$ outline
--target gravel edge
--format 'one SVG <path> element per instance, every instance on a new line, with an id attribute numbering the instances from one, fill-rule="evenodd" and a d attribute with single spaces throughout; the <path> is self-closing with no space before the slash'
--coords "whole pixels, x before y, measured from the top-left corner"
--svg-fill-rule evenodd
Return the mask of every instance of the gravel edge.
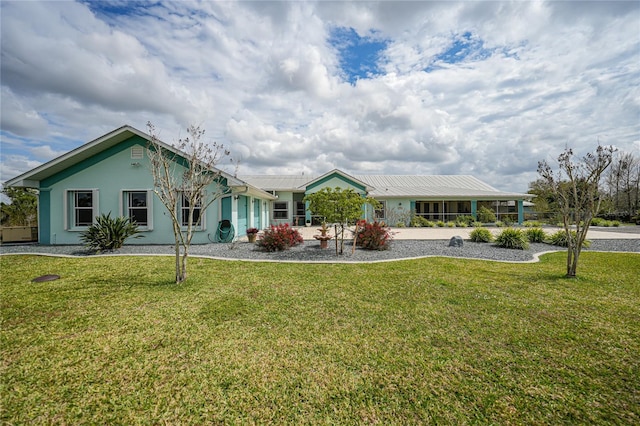
<path id="1" fill-rule="evenodd" d="M 191 245 L 189 256 L 228 260 L 278 262 L 329 263 L 341 263 L 382 262 L 429 257 L 447 257 L 477 259 L 504 262 L 536 262 L 541 254 L 558 251 L 563 251 L 567 249 L 542 243 L 532 243 L 527 251 L 501 248 L 489 243 L 476 243 L 465 240 L 462 247 L 449 247 L 449 240 L 393 240 L 388 250 L 380 251 L 370 251 L 357 248 L 353 253 L 351 242 L 345 242 L 343 255 L 336 255 L 334 244 L 330 244 L 328 249 L 320 249 L 317 241 L 306 241 L 301 245 L 285 251 L 270 253 L 258 250 L 256 245 L 243 242 L 197 245 Z M 0 255 L 21 254 L 33 254 L 55 256 L 90 257 L 96 255 L 82 246 L 74 245 L 47 246 L 34 244 L 30 245 L 0 245 Z M 600 239 L 591 241 L 591 246 L 582 251 L 621 252 L 640 253 L 640 239 Z M 175 253 L 172 245 L 125 245 L 120 250 L 98 254 L 102 256 L 117 255 L 165 255 L 170 256 Z"/>

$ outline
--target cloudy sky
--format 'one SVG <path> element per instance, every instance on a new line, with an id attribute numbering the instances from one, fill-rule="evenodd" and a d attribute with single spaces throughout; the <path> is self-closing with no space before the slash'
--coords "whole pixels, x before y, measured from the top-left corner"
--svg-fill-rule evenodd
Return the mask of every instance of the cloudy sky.
<path id="1" fill-rule="evenodd" d="M 352 174 L 472 174 L 501 190 L 526 192 L 540 159 L 553 160 L 568 145 L 582 155 L 599 144 L 614 145 L 625 152 L 640 153 L 640 3 L 636 1 L 570 2 L 527 1 L 523 2 L 363 2 L 245 2 L 196 2 L 1 1 L 1 128 L 0 181 L 4 181 L 127 123 L 144 131 L 148 120 L 154 123 L 167 143 L 183 136 L 189 123 L 205 127 L 208 139 L 225 143 L 240 162 L 239 174 L 322 174 L 336 167 Z"/>

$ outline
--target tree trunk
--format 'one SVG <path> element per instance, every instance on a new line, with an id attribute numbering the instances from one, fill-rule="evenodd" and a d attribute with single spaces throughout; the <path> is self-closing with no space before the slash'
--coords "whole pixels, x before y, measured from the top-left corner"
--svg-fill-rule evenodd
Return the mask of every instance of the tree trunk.
<path id="1" fill-rule="evenodd" d="M 187 247 L 184 247 L 185 250 L 183 256 L 182 254 L 181 262 L 180 281 L 177 283 L 181 283 L 187 280 L 187 264 L 188 256 Z"/>

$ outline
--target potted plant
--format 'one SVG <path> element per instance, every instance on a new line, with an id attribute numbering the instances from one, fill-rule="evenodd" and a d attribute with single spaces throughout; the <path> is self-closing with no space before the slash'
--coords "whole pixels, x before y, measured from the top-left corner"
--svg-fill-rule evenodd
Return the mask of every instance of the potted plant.
<path id="1" fill-rule="evenodd" d="M 257 228 L 251 227 L 253 228 L 248 228 L 246 231 L 246 235 L 247 235 L 249 243 L 255 243 L 256 241 L 257 235 L 259 231 Z"/>
<path id="2" fill-rule="evenodd" d="M 326 249 L 328 246 L 328 242 L 332 237 L 333 236 L 327 234 L 328 230 L 327 225 L 324 221 L 322 224 L 322 228 L 317 229 L 322 233 L 319 235 L 314 235 L 315 239 L 320 241 L 320 245 L 321 249 Z"/>

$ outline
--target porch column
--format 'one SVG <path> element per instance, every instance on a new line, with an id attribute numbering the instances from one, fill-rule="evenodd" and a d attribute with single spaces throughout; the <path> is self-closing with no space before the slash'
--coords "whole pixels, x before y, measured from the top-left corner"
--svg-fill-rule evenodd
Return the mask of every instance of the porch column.
<path id="1" fill-rule="evenodd" d="M 309 201 L 305 201 L 305 225 L 306 227 L 306 223 L 311 223 L 311 213 L 309 209 L 309 205 L 310 203 Z"/>
<path id="2" fill-rule="evenodd" d="M 471 200 L 471 213 L 475 220 L 477 220 L 477 200 Z"/>
<path id="3" fill-rule="evenodd" d="M 231 222 L 233 226 L 237 233 L 238 227 L 238 202 L 237 195 L 232 195 L 231 198 Z"/>
<path id="4" fill-rule="evenodd" d="M 248 216 L 247 227 L 254 227 L 256 226 L 254 222 L 254 202 L 255 202 L 253 197 L 247 197 L 248 199 Z"/>
<path id="5" fill-rule="evenodd" d="M 523 200 L 521 199 L 522 200 L 517 200 L 518 218 L 518 224 L 522 224 L 524 220 L 524 215 Z"/>

